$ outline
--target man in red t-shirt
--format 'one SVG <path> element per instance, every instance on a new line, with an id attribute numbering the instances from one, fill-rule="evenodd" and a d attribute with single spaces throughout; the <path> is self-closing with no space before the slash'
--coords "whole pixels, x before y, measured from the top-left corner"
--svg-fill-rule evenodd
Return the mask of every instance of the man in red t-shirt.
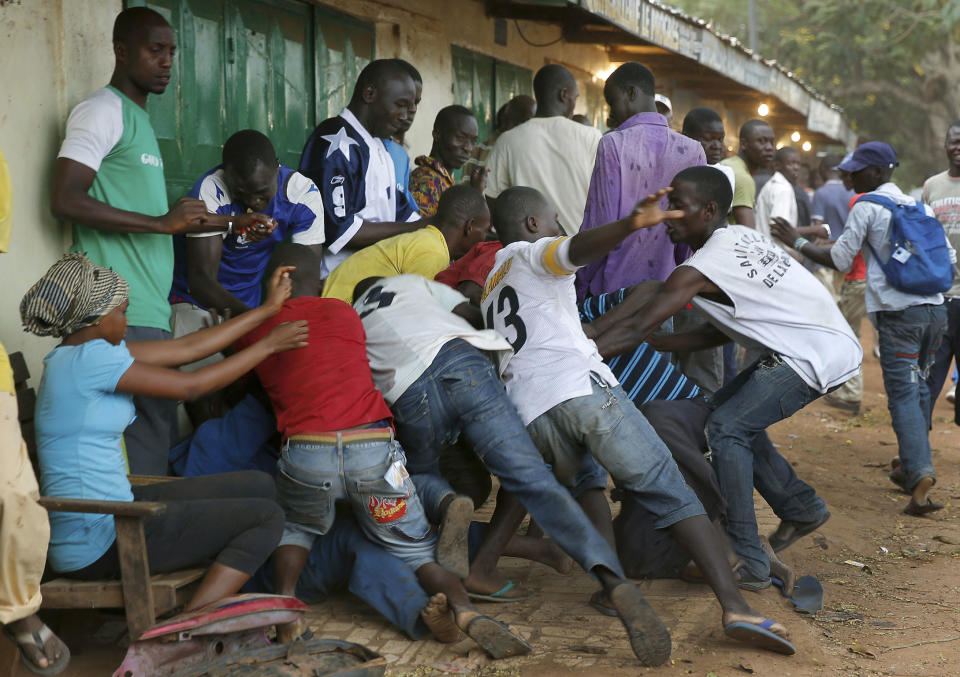
<path id="1" fill-rule="evenodd" d="M 422 587 L 433 597 L 422 617 L 440 641 L 455 641 L 461 628 L 494 658 L 528 653 L 531 647 L 501 624 L 479 613 L 471 604 L 460 579 L 436 562 L 434 552 L 437 540 L 405 468 L 405 455 L 393 436 L 391 413 L 373 382 L 366 351 L 366 338 L 361 320 L 351 306 L 337 299 L 319 299 L 321 259 L 305 245 L 287 244 L 277 246 L 268 266 L 268 274 L 280 266 L 291 266 L 292 295 L 279 313 L 242 339 L 242 343 L 254 342 L 280 322 L 307 320 L 311 331 L 309 344 L 298 351 L 298 359 L 266 359 L 255 369 L 272 402 L 284 442 L 277 477 L 278 501 L 286 512 L 287 524 L 273 560 L 277 593 L 292 595 L 315 538 L 328 532 L 335 519 L 335 502 L 348 503 L 367 537 L 412 567 Z M 280 640 L 293 639 L 298 628 L 287 628 Z"/>

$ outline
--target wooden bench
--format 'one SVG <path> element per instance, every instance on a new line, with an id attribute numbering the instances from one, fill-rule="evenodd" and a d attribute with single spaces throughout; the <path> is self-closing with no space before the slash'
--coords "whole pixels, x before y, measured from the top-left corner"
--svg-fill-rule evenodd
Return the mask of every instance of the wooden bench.
<path id="1" fill-rule="evenodd" d="M 166 505 L 158 502 L 91 500 L 56 497 L 41 497 L 39 503 L 49 511 L 113 514 L 117 533 L 117 547 L 120 563 L 121 581 L 81 581 L 65 578 L 49 580 L 41 585 L 42 607 L 52 609 L 124 608 L 131 641 L 135 640 L 147 629 L 155 625 L 157 616 L 168 612 L 183 604 L 192 596 L 194 589 L 206 572 L 204 567 L 150 576 L 143 524 L 144 519 L 165 513 Z M 33 421 L 36 399 L 33 389 L 27 387 L 29 371 L 21 352 L 9 355 L 16 388 L 21 428 L 34 468 L 38 468 Z M 135 486 L 175 480 L 176 478 L 130 475 L 130 482 Z"/>

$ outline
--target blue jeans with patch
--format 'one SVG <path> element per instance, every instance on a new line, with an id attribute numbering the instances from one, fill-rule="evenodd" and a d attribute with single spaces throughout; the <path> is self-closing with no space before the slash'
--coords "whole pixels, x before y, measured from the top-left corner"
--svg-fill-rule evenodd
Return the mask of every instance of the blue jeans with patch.
<path id="1" fill-rule="evenodd" d="M 655 528 L 664 528 L 690 517 L 705 514 L 702 504 L 686 483 L 670 452 L 643 415 L 619 386 L 608 386 L 598 377 L 592 376 L 592 393 L 567 400 L 553 407 L 527 425 L 532 439 L 560 482 L 571 487 L 581 478 L 585 457 L 592 456 L 612 477 L 619 488 L 634 492 L 643 506 L 657 517 Z"/>
<path id="2" fill-rule="evenodd" d="M 807 522 L 822 518 L 828 509 L 810 486 L 799 479 L 789 462 L 777 452 L 765 431 L 770 425 L 786 418 L 819 397 L 821 393 L 807 385 L 799 375 L 776 354 L 761 359 L 745 369 L 729 384 L 720 389 L 710 400 L 713 411 L 707 419 L 706 434 L 719 484 L 727 505 L 725 526 L 735 551 L 748 572 L 757 579 L 769 578 L 769 561 L 760 544 L 753 495 L 754 486 L 781 520 Z"/>
<path id="3" fill-rule="evenodd" d="M 353 441 L 340 432 L 336 443 L 321 443 L 292 438 L 284 445 L 278 467 L 277 498 L 286 513 L 287 523 L 279 545 L 293 544 L 310 550 L 317 536 L 326 534 L 334 523 L 336 501 L 348 503 L 365 534 L 387 551 L 405 562 L 415 571 L 421 566 L 435 561 L 436 534 L 428 522 L 412 481 L 408 476 L 396 487 L 385 478 L 393 463 L 404 463 L 404 453 L 398 442 L 392 439 Z"/>
<path id="4" fill-rule="evenodd" d="M 947 312 L 944 305 L 921 304 L 898 311 L 880 311 L 875 314 L 879 341 L 881 368 L 893 427 L 898 440 L 901 467 L 905 475 L 905 486 L 910 490 L 924 477 L 935 477 L 928 434 L 931 421 L 930 391 L 926 381 L 947 325 Z"/>
<path id="5" fill-rule="evenodd" d="M 501 486 L 515 496 L 549 537 L 588 572 L 599 564 L 620 576 L 624 575 L 614 551 L 589 520 L 567 490 L 559 484 L 545 464 L 509 398 L 491 362 L 482 352 L 461 339 L 454 339 L 444 345 L 429 367 L 392 406 L 397 432 L 408 454 L 408 468 L 431 518 L 438 521 L 440 500 L 454 491 L 439 473 L 439 451 L 462 433 L 489 470 L 500 479 Z"/>

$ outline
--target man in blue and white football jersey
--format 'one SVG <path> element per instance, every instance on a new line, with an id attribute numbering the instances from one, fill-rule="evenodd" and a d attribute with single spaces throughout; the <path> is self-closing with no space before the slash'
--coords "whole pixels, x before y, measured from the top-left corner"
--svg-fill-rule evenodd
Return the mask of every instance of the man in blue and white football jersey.
<path id="1" fill-rule="evenodd" d="M 200 233 L 175 238 L 175 269 L 170 299 L 173 306 L 174 335 L 183 335 L 203 327 L 210 308 L 236 315 L 260 305 L 264 270 L 276 244 L 288 240 L 313 247 L 320 251 L 325 238 L 323 205 L 320 193 L 315 184 L 303 175 L 279 163 L 273 146 L 266 136 L 256 130 L 243 130 L 230 137 L 224 146 L 222 164 L 212 169 L 196 182 L 190 194 L 203 200 L 210 212 L 235 217 L 226 233 Z"/>
<path id="2" fill-rule="evenodd" d="M 381 59 L 370 62 L 360 73 L 350 103 L 340 114 L 319 124 L 306 143 L 300 160 L 300 171 L 315 182 L 322 193 L 325 217 L 326 239 L 322 274 L 325 278 L 342 261 L 354 251 L 389 237 L 420 228 L 418 209 L 397 186 L 394 163 L 382 140 L 389 138 L 406 127 L 406 123 L 416 110 L 417 88 L 409 69 L 399 59 Z"/>

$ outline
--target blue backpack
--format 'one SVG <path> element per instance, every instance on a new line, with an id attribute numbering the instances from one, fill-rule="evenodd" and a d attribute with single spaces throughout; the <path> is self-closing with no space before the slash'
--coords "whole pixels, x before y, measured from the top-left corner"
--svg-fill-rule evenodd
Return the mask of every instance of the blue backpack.
<path id="1" fill-rule="evenodd" d="M 900 204 L 888 198 L 868 192 L 857 200 L 880 205 L 891 212 L 890 231 L 892 254 L 887 262 L 881 262 L 871 244 L 867 243 L 875 259 L 879 262 L 890 285 L 901 291 L 911 294 L 926 296 L 946 291 L 952 286 L 954 271 L 950 258 L 945 231 L 937 219 L 927 214 L 921 202 L 913 205 Z"/>

